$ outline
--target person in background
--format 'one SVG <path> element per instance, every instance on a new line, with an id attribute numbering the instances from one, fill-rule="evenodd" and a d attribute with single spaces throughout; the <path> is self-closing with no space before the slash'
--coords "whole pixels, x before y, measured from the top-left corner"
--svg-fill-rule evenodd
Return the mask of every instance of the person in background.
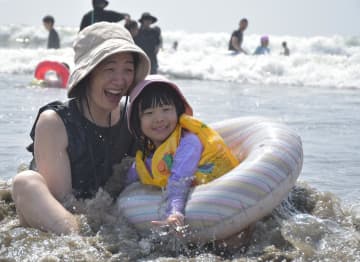
<path id="1" fill-rule="evenodd" d="M 57 32 L 54 28 L 55 21 L 53 17 L 53 16 L 48 15 L 44 17 L 42 21 L 44 26 L 49 33 L 48 37 L 47 46 L 48 49 L 59 49 L 60 47 L 60 40 L 59 36 Z"/>
<path id="2" fill-rule="evenodd" d="M 270 54 L 270 50 L 268 46 L 269 44 L 269 37 L 267 36 L 262 36 L 260 39 L 260 46 L 258 46 L 254 52 L 254 55 L 261 55 Z"/>
<path id="3" fill-rule="evenodd" d="M 92 0 L 93 10 L 90 11 L 85 14 L 82 18 L 80 26 L 80 30 L 81 30 L 90 25 L 94 23 L 103 21 L 112 22 L 118 22 L 124 19 L 130 19 L 130 18 L 129 14 L 116 12 L 116 11 L 109 10 L 105 10 L 105 7 L 110 3 L 106 0 Z"/>
<path id="4" fill-rule="evenodd" d="M 175 51 L 177 51 L 178 45 L 178 41 L 174 41 L 172 46 L 172 50 Z"/>
<path id="5" fill-rule="evenodd" d="M 155 186 L 166 190 L 166 211 L 161 221 L 151 221 L 155 225 L 161 226 L 163 225 L 184 226 L 185 207 L 189 190 L 194 186 L 207 183 L 221 176 L 236 166 L 239 162 L 217 132 L 202 122 L 192 117 L 192 109 L 177 85 L 160 75 L 150 75 L 136 86 L 130 94 L 131 104 L 128 111 L 129 130 L 133 133 L 139 146 L 136 156 L 135 163 L 128 172 L 127 184 L 140 180 L 142 184 Z"/>
<path id="6" fill-rule="evenodd" d="M 134 39 L 137 35 L 139 31 L 139 29 L 137 21 L 133 20 L 127 20 L 125 24 L 125 27 L 130 33 L 133 38 Z"/>
<path id="7" fill-rule="evenodd" d="M 285 40 L 283 43 L 282 41 L 283 52 L 281 54 L 285 56 L 289 56 L 290 55 L 290 51 L 287 45 L 287 43 Z"/>
<path id="8" fill-rule="evenodd" d="M 235 52 L 236 53 L 242 53 L 247 54 L 247 52 L 242 48 L 243 38 L 243 34 L 246 29 L 247 29 L 248 25 L 248 21 L 246 18 L 242 18 L 239 23 L 239 29 L 234 31 L 231 36 L 228 49 Z"/>
<path id="9" fill-rule="evenodd" d="M 40 109 L 30 134 L 33 142 L 27 149 L 33 153 L 33 159 L 30 169 L 19 173 L 13 178 L 12 189 L 12 197 L 14 201 L 21 225 L 31 227 L 58 234 L 66 234 L 79 232 L 80 223 L 72 213 L 63 206 L 66 197 L 72 194 L 77 198 L 85 199 L 94 197 L 99 188 L 104 186 L 112 174 L 113 165 L 119 163 L 126 155 L 131 154 L 134 140 L 126 125 L 126 99 L 123 107 L 120 103 L 121 98 L 128 95 L 131 89 L 149 73 L 150 63 L 145 53 L 134 42 L 129 32 L 120 24 L 104 22 L 98 22 L 80 31 L 74 43 L 75 61 L 75 66 L 68 83 L 68 101 L 64 102 L 55 101 L 46 105 Z"/>
<path id="10" fill-rule="evenodd" d="M 135 43 L 143 49 L 150 59 L 151 63 L 151 74 L 156 74 L 158 69 L 158 64 L 157 55 L 160 49 L 162 44 L 161 31 L 159 27 L 151 27 L 158 19 L 150 14 L 151 13 L 146 12 L 142 14 L 142 15 L 139 21 L 141 25 L 138 33 L 134 40 L 135 40 Z"/>

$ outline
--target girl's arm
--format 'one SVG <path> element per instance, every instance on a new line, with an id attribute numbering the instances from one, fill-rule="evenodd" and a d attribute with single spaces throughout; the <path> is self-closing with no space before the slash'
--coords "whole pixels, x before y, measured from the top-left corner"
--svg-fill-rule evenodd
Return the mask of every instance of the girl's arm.
<path id="1" fill-rule="evenodd" d="M 167 189 L 167 201 L 166 216 L 169 217 L 170 215 L 179 213 L 184 215 L 184 211 L 187 198 L 192 183 L 194 179 L 194 174 L 196 173 L 203 149 L 201 142 L 195 134 L 185 131 L 175 155 L 170 177 L 168 182 Z"/>

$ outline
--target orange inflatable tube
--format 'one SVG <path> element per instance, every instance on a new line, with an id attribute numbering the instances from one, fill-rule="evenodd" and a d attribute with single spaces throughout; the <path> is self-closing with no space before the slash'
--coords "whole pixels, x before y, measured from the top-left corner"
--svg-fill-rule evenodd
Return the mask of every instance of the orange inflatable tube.
<path id="1" fill-rule="evenodd" d="M 54 61 L 43 61 L 38 64 L 35 70 L 35 71 L 34 75 L 36 79 L 41 80 L 45 80 L 45 76 L 48 71 L 55 71 L 58 76 L 61 80 L 61 87 L 65 89 L 69 78 L 69 70 L 67 66 L 62 63 Z"/>

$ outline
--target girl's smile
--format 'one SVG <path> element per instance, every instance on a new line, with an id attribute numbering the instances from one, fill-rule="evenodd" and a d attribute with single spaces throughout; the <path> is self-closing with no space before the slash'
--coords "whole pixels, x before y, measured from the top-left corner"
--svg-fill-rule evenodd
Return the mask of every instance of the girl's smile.
<path id="1" fill-rule="evenodd" d="M 141 129 L 144 135 L 150 139 L 154 144 L 156 148 L 160 146 L 170 135 L 175 129 L 178 121 L 178 118 L 175 106 L 173 105 L 163 105 L 157 107 L 145 109 L 143 112 L 140 112 L 140 121 Z"/>

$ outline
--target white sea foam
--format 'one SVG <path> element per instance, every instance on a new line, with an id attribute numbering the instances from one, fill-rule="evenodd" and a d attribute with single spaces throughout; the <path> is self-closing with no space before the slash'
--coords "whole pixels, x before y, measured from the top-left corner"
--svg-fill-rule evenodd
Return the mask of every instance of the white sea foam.
<path id="1" fill-rule="evenodd" d="M 159 60 L 159 72 L 181 78 L 212 80 L 221 80 L 243 83 L 266 85 L 277 85 L 327 87 L 346 88 L 360 88 L 360 37 L 347 37 L 335 35 L 330 37 L 320 36 L 309 37 L 287 36 L 276 36 L 270 35 L 270 43 L 271 55 L 267 56 L 237 55 L 232 55 L 227 49 L 231 29 L 229 33 L 215 33 L 189 34 L 185 32 L 163 32 L 163 47 L 158 56 Z M 0 72 L 13 74 L 26 72 L 32 73 L 37 63 L 45 59 L 63 61 L 73 66 L 73 53 L 71 45 L 79 28 L 63 27 L 58 28 L 63 48 L 59 50 L 49 50 L 45 49 L 47 37 L 47 32 L 41 27 L 10 25 L 2 25 L 0 29 L 0 54 L 2 61 L 0 68 Z M 253 52 L 258 44 L 260 35 L 249 35 L 245 33 L 243 46 L 249 53 Z M 280 55 L 282 50 L 281 45 L 282 41 L 287 41 L 292 54 L 288 57 Z M 179 43 L 177 51 L 172 50 L 172 45 L 175 40 Z"/>

